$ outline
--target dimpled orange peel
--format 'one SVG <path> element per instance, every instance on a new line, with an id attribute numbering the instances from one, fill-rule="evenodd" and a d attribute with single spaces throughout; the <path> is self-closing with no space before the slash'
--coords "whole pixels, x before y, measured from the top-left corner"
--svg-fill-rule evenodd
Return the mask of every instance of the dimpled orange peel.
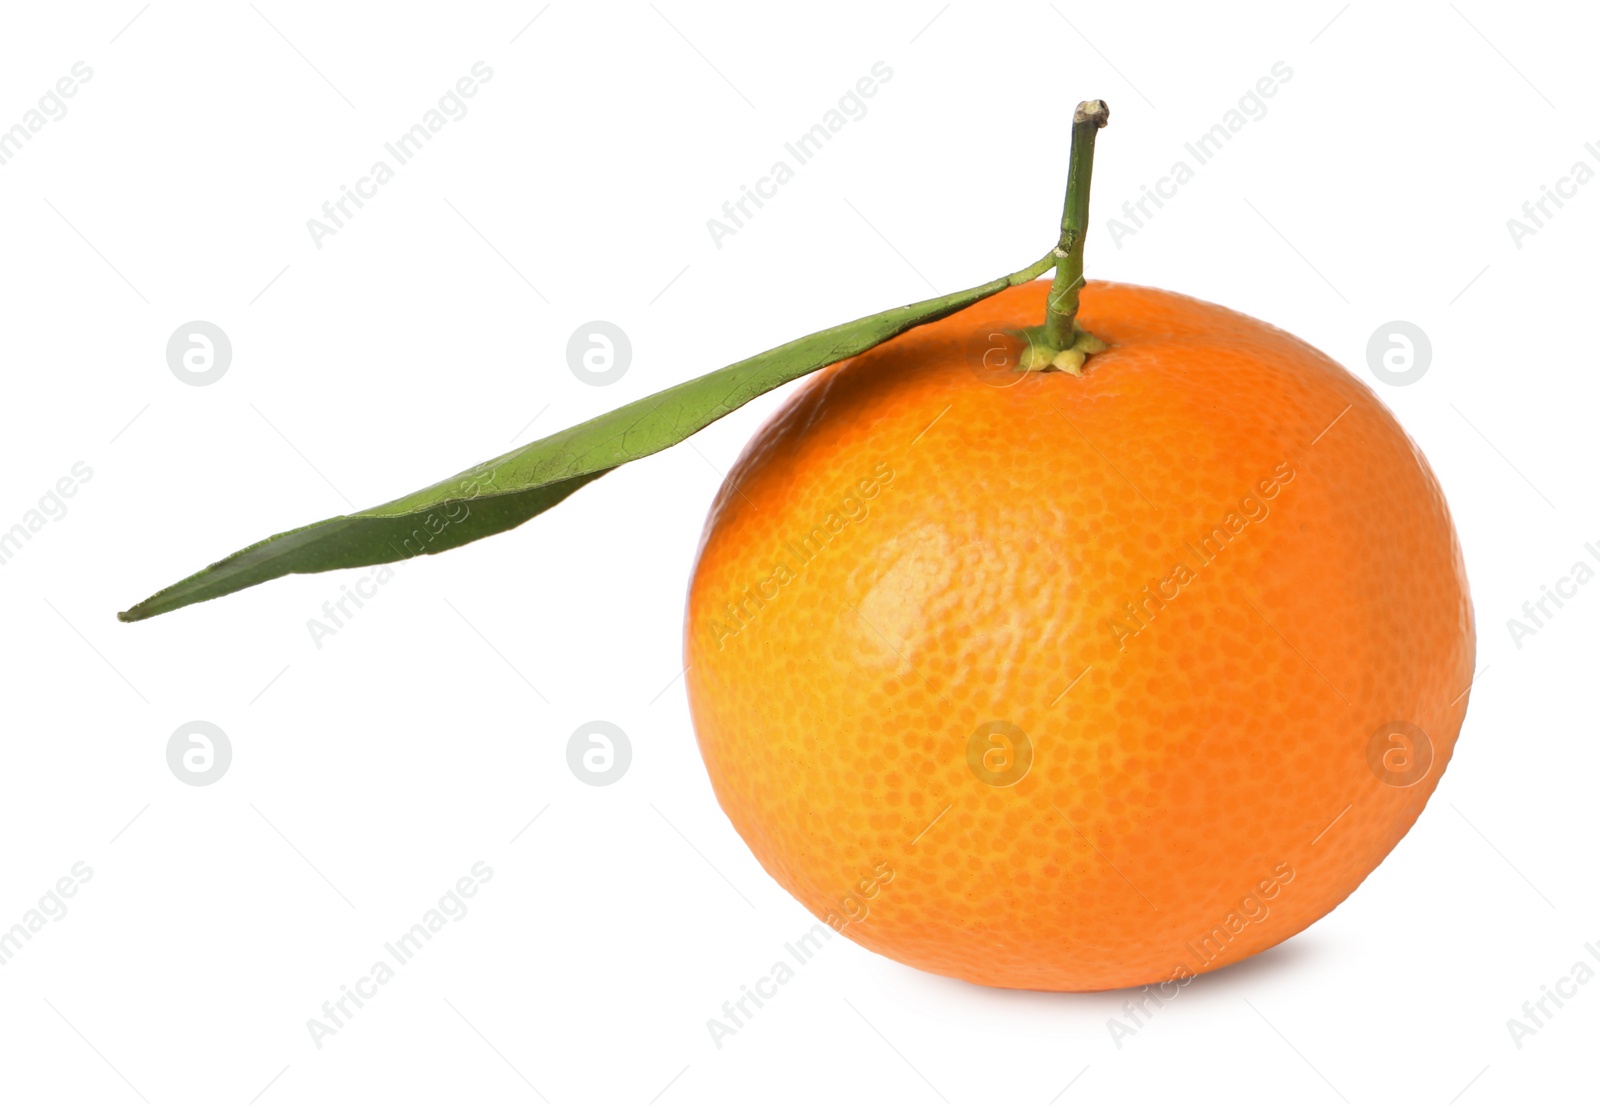
<path id="1" fill-rule="evenodd" d="M 617 467 L 666 449 L 767 391 L 815 372 L 748 445 L 712 505 L 690 585 L 685 628 L 686 684 L 694 726 L 718 801 L 767 872 L 821 920 L 864 946 L 915 967 L 992 986 L 1073 991 L 1188 982 L 1291 937 L 1347 898 L 1414 823 L 1448 762 L 1466 710 L 1475 642 L 1463 562 L 1442 493 L 1420 453 L 1370 391 L 1316 349 L 1263 323 L 1187 296 L 1082 279 L 1094 139 L 1109 117 L 1103 101 L 1084 101 L 1074 114 L 1065 209 L 1054 249 L 1023 269 L 983 284 L 823 329 L 553 433 L 400 499 L 280 533 L 229 555 L 119 614 L 132 623 L 287 575 L 375 565 L 441 552 L 521 525 Z"/>
<path id="2" fill-rule="evenodd" d="M 1051 284 L 1023 284 L 824 371 L 803 386 L 749 443 L 711 508 L 689 594 L 686 631 L 688 701 L 718 801 L 769 874 L 813 913 L 863 946 L 924 970 L 998 987 L 1080 991 L 1185 981 L 1278 944 L 1348 897 L 1414 823 L 1452 753 L 1473 672 L 1474 634 L 1464 568 L 1446 504 L 1422 455 L 1369 389 L 1293 335 L 1227 309 L 1160 290 L 1096 282 L 1082 288 L 1076 331 L 1025 330 L 1047 315 Z M 1046 358 L 1081 331 L 1095 337 L 1085 360 Z"/>

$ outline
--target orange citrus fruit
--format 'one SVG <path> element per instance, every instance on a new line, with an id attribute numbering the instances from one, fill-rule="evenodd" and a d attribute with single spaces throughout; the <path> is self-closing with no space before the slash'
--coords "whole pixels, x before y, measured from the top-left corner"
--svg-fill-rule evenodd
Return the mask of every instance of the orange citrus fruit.
<path id="1" fill-rule="evenodd" d="M 1079 323 L 1110 346 L 1072 372 L 1019 372 L 1016 329 L 1043 318 L 1047 283 L 1034 281 L 826 369 L 799 389 L 750 443 L 711 508 L 690 588 L 686 624 L 687 686 L 698 741 L 721 807 L 769 874 L 820 919 L 868 948 L 924 970 L 1000 987 L 1078 991 L 1185 980 L 1278 944 L 1332 910 L 1376 867 L 1415 821 L 1453 751 L 1473 674 L 1474 628 L 1462 558 L 1442 492 L 1417 448 L 1366 386 L 1305 342 L 1244 315 L 1165 291 L 1093 281 L 1084 288 Z"/>

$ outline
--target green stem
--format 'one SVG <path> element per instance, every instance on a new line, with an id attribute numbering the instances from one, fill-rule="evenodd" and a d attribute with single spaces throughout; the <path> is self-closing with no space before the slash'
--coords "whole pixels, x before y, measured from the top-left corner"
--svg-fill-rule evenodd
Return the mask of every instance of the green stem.
<path id="1" fill-rule="evenodd" d="M 1084 241 L 1087 229 L 1094 146 L 1097 132 L 1109 122 L 1109 109 L 1102 99 L 1080 102 L 1075 112 L 1072 131 L 1067 189 L 1059 242 L 1054 254 L 1057 260 L 1056 271 L 1047 303 L 1044 337 L 1046 343 L 1056 350 L 1065 350 L 1073 346 L 1076 337 L 1075 318 L 1079 309 L 1079 295 L 1083 282 L 1083 261 Z"/>

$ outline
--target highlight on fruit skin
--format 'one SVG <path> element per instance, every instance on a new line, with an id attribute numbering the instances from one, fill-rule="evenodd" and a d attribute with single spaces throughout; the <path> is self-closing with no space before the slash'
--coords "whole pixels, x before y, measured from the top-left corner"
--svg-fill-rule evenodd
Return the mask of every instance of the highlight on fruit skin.
<path id="1" fill-rule="evenodd" d="M 1443 494 L 1421 454 L 1370 390 L 1319 351 L 1268 324 L 1174 292 L 1084 280 L 1094 139 L 1110 118 L 1104 101 L 1083 101 L 1073 117 L 1067 193 L 1054 249 L 1017 271 L 958 292 L 891 309 L 797 339 L 521 447 L 388 504 L 280 533 L 225 558 L 119 614 L 131 623 L 291 574 L 376 564 L 440 552 L 519 526 L 616 467 L 668 448 L 765 392 L 818 371 L 752 439 L 710 508 L 691 583 L 685 621 L 686 684 L 697 737 L 719 804 L 769 874 L 821 920 L 870 949 L 928 971 L 999 987 L 1075 991 L 1187 982 L 1292 937 L 1344 900 L 1412 827 L 1455 749 L 1472 677 L 1476 637 L 1463 561 Z"/>

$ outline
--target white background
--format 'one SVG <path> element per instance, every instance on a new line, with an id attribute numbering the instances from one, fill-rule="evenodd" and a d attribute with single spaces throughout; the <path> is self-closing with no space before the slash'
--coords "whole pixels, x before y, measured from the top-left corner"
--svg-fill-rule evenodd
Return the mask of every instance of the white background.
<path id="1" fill-rule="evenodd" d="M 353 5 L 127 2 L 8 6 L 0 20 L 0 128 L 16 123 L 80 59 L 94 76 L 0 171 L 5 394 L 0 531 L 19 521 L 80 460 L 94 475 L 0 572 L 8 731 L 0 784 L 0 928 L 18 922 L 80 860 L 94 876 L 0 971 L 0 1100 L 21 1104 L 1165 1104 L 1511 1104 L 1592 1090 L 1600 984 L 1590 984 L 1519 1048 L 1506 1024 L 1600 941 L 1595 872 L 1597 584 L 1588 585 L 1534 636 L 1514 642 L 1506 623 L 1600 541 L 1595 499 L 1594 250 L 1600 183 L 1588 183 L 1519 248 L 1505 223 L 1600 141 L 1592 63 L 1598 21 L 1575 4 L 895 4 Z M 762 872 L 717 808 L 695 749 L 680 676 L 683 593 L 705 509 L 742 444 L 784 394 L 768 395 L 682 446 L 616 473 L 525 528 L 399 570 L 338 633 L 315 644 L 306 624 L 366 572 L 291 578 L 139 625 L 118 625 L 115 611 L 269 532 L 390 499 L 522 442 L 819 327 L 1007 273 L 1044 253 L 1059 217 L 1072 105 L 1098 95 L 1113 107 L 1099 144 L 1089 274 L 1195 293 L 1297 332 L 1372 383 L 1431 460 L 1456 513 L 1479 615 L 1479 678 L 1454 763 L 1412 834 L 1342 908 L 1281 948 L 1197 982 L 1119 1048 L 1106 1029 L 1129 995 L 1004 994 L 926 975 L 836 939 L 739 1033 L 715 1046 L 706 1024 L 814 921 Z M 494 76 L 416 159 L 319 249 L 305 226 L 480 59 Z M 1293 79 L 1144 229 L 1114 245 L 1105 223 L 1282 60 Z M 843 132 L 719 249 L 705 225 L 880 60 L 894 75 Z M 320 1048 L 306 1026 L 481 859 L 495 874 L 426 948 Z M 1429 373 L 1404 389 L 1374 382 L 1364 351 L 1375 328 L 1397 318 L 1421 325 L 1434 345 Z M 232 338 L 232 365 L 216 385 L 186 386 L 166 366 L 167 338 L 188 320 L 214 321 Z M 594 718 L 625 729 L 634 759 L 621 782 L 597 789 L 567 769 L 567 737 Z M 584 385 L 565 364 L 568 336 L 598 318 L 631 336 L 634 362 L 616 385 Z M 167 767 L 167 738 L 190 719 L 222 727 L 234 761 L 215 785 L 186 785 Z"/>

